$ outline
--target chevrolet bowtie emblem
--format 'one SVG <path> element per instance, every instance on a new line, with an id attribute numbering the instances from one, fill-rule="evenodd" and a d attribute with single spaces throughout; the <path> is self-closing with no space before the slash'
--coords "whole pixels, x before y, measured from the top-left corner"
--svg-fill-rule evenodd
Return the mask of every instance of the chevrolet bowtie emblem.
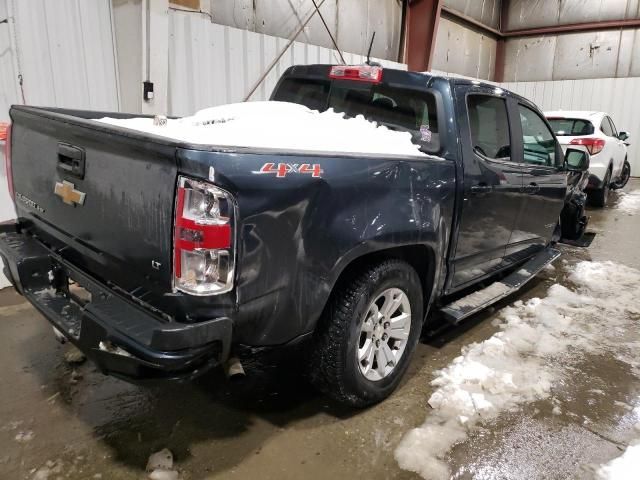
<path id="1" fill-rule="evenodd" d="M 75 189 L 74 184 L 65 180 L 61 182 L 56 182 L 54 190 L 54 193 L 62 199 L 65 204 L 76 206 L 77 205 L 83 205 L 85 198 L 86 194 Z"/>

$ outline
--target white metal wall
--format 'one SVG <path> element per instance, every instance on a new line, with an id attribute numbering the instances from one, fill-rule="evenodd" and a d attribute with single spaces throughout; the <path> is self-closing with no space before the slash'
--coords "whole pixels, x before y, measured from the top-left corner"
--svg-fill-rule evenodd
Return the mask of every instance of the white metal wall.
<path id="1" fill-rule="evenodd" d="M 6 53 L 0 57 L 0 75 L 3 87 L 0 96 L 0 120 L 7 120 L 9 105 L 22 102 L 17 76 L 22 75 L 25 100 L 27 104 L 36 105 L 81 108 L 104 110 L 118 110 L 118 96 L 113 37 L 111 26 L 111 0 L 96 0 L 89 2 L 77 0 L 58 0 L 54 2 L 43 0 L 0 0 L 0 14 L 11 22 L 0 26 L 0 51 Z"/>
<path id="2" fill-rule="evenodd" d="M 503 83 L 504 88 L 511 90 L 533 101 L 544 111 L 555 110 L 579 110 L 604 111 L 610 114 L 619 131 L 626 131 L 630 133 L 630 140 L 629 159 L 632 169 L 632 176 L 640 176 L 640 76 L 631 78 L 613 78 L 578 80 Z"/>
<path id="3" fill-rule="evenodd" d="M 9 22 L 0 25 L 0 121 L 7 121 L 10 104 L 22 103 L 22 95 L 18 75 L 22 76 L 25 103 L 35 105 L 118 111 L 117 71 L 115 65 L 114 45 L 111 27 L 111 0 L 94 0 L 90 1 L 74 0 L 0 0 L 0 19 L 8 18 Z M 0 221 L 5 221 L 15 216 L 8 191 L 3 167 L 0 176 Z M 0 271 L 0 288 L 9 284 Z"/>
<path id="4" fill-rule="evenodd" d="M 206 107 L 242 101 L 259 77 L 288 43 L 285 39 L 212 23 L 206 16 L 170 10 L 169 25 L 169 114 L 180 116 L 192 114 L 197 110 Z M 336 50 L 298 42 L 294 42 L 253 95 L 250 100 L 264 100 L 268 98 L 276 82 L 285 69 L 294 64 L 329 63 L 340 63 Z M 365 60 L 364 56 L 346 53 L 345 60 L 349 63 L 361 63 Z M 406 69 L 406 65 L 378 59 L 386 67 Z"/>

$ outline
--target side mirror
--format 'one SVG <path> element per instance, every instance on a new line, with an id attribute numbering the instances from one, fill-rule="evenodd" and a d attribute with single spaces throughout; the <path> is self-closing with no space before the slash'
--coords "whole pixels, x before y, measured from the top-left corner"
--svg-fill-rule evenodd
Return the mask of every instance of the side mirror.
<path id="1" fill-rule="evenodd" d="M 587 151 L 573 148 L 567 148 L 565 155 L 565 163 L 567 171 L 576 171 L 583 172 L 588 170 L 590 162 L 590 156 Z"/>
<path id="2" fill-rule="evenodd" d="M 622 131 L 620 132 L 619 133 L 618 138 L 623 141 L 626 141 L 630 136 L 628 132 Z"/>

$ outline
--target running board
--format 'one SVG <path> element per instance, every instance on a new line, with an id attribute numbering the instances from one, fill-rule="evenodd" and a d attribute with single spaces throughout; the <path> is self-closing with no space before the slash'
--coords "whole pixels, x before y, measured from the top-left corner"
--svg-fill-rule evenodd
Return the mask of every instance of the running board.
<path id="1" fill-rule="evenodd" d="M 544 268 L 555 260 L 561 255 L 560 251 L 554 248 L 548 247 L 529 260 L 518 270 L 510 274 L 501 280 L 493 283 L 484 289 L 476 291 L 440 309 L 446 320 L 454 325 L 494 303 L 506 297 L 520 288 L 539 273 Z"/>

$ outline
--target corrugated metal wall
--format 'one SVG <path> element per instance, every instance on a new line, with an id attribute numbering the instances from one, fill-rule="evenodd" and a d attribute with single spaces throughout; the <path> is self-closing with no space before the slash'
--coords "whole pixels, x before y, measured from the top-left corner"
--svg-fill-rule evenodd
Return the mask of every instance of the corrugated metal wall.
<path id="1" fill-rule="evenodd" d="M 438 29 L 433 61 L 433 69 L 454 72 L 460 75 L 469 76 L 492 81 L 495 77 L 495 63 L 497 44 L 496 39 L 477 28 L 472 28 L 443 12 Z M 496 30 L 499 26 L 501 5 L 501 0 L 444 0 L 443 5 L 470 17 Z"/>
<path id="2" fill-rule="evenodd" d="M 18 76 L 22 74 L 25 102 L 34 105 L 66 107 L 102 110 L 118 110 L 118 98 L 117 81 L 111 24 L 110 0 L 58 0 L 54 2 L 43 0 L 0 0 L 0 19 L 9 18 L 9 23 L 0 24 L 0 121 L 8 121 L 8 110 L 11 104 L 23 102 Z M 7 190 L 3 167 L 0 176 L 0 221 L 6 221 L 15 215 Z M 8 285 L 6 278 L 0 272 L 0 288 Z"/>
<path id="3" fill-rule="evenodd" d="M 402 13 L 402 2 L 398 0 L 325 0 L 320 9 L 341 50 L 363 54 L 367 52 L 372 33 L 376 31 L 376 37 L 372 52 L 373 56 L 393 60 L 397 59 L 400 41 L 400 28 Z M 309 0 L 211 0 L 210 12 L 214 23 L 282 38 L 290 38 L 300 25 L 314 10 L 313 2 Z M 302 42 L 327 48 L 334 48 L 323 24 L 317 14 L 311 20 L 301 33 L 298 39 Z M 201 7 L 206 7 L 206 0 L 200 0 Z"/>
<path id="4" fill-rule="evenodd" d="M 552 35 L 508 40 L 506 44 L 505 71 L 505 81 L 558 80 L 615 77 L 629 77 L 640 76 L 640 29 L 612 30 L 596 32 L 586 32 L 565 34 L 556 36 Z"/>
<path id="5" fill-rule="evenodd" d="M 13 24 L 0 24 L 0 77 L 3 81 L 0 96 L 0 120 L 8 120 L 8 107 L 13 103 L 22 103 L 18 75 L 22 75 L 25 100 L 27 104 L 107 110 L 118 110 L 118 95 L 111 23 L 110 0 L 94 0 L 90 2 L 75 0 L 58 0 L 54 2 L 43 0 L 0 0 L 0 18 L 8 18 Z"/>
<path id="6" fill-rule="evenodd" d="M 497 41 L 477 30 L 469 28 L 452 20 L 443 17 L 440 21 L 436 39 L 436 47 L 434 52 L 433 67 L 438 70 L 455 72 L 461 75 L 490 80 L 495 79 L 495 64 Z"/>
<path id="7" fill-rule="evenodd" d="M 505 74 L 505 81 L 559 80 L 616 77 L 640 77 L 640 29 L 625 29 L 594 32 L 584 32 L 513 39 L 506 41 Z M 601 21 L 640 18 L 640 0 L 510 0 L 506 24 L 508 30 Z"/>
<path id="8" fill-rule="evenodd" d="M 212 23 L 206 16 L 171 10 L 169 25 L 169 114 L 181 116 L 191 114 L 197 110 L 205 107 L 242 101 L 260 76 L 287 44 L 287 40 L 280 38 Z M 253 95 L 251 100 L 264 100 L 268 98 L 276 82 L 284 70 L 294 64 L 327 63 L 340 63 L 340 59 L 334 50 L 298 42 L 294 42 Z M 362 63 L 366 57 L 346 52 L 345 59 L 348 63 Z M 406 65 L 384 60 L 376 60 L 388 67 L 406 69 Z"/>
<path id="9" fill-rule="evenodd" d="M 499 29 L 501 9 L 501 4 L 502 0 L 444 0 L 443 5 L 470 17 L 486 25 L 495 29 Z"/>

